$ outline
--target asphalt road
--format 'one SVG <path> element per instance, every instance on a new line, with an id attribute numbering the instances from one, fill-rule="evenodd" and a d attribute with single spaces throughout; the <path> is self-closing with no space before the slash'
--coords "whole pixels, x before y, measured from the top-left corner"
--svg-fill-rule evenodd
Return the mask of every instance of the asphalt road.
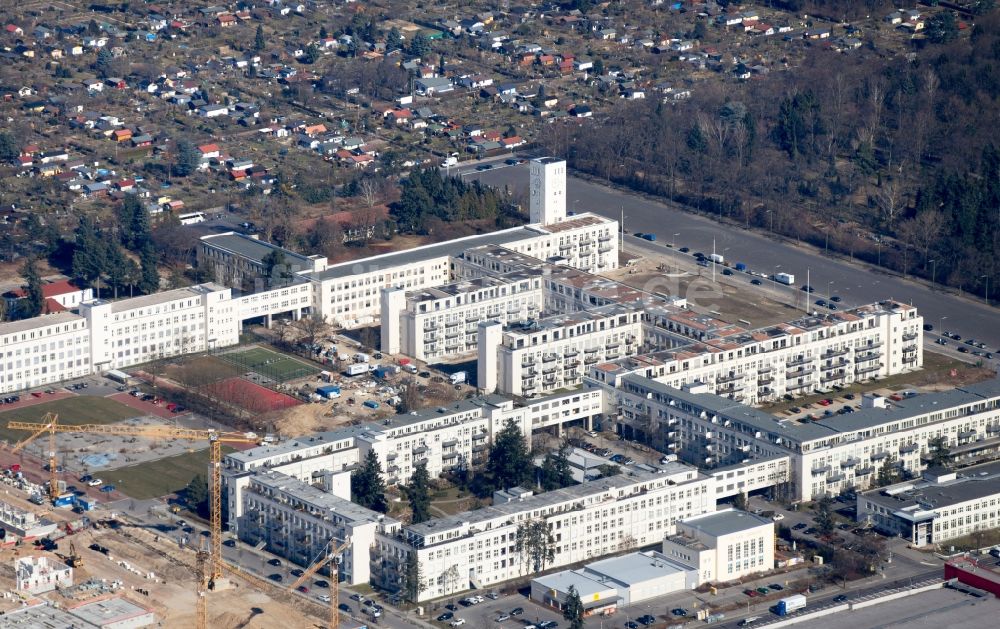
<path id="1" fill-rule="evenodd" d="M 810 247 L 771 237 L 767 234 L 737 228 L 623 191 L 596 184 L 570 176 L 567 182 L 567 209 L 572 212 L 591 212 L 620 220 L 623 211 L 626 232 L 656 233 L 657 242 L 651 246 L 670 252 L 669 244 L 708 254 L 714 250 L 729 261 L 746 263 L 753 270 L 769 275 L 779 272 L 794 273 L 797 287 L 805 284 L 807 277 L 814 288 L 813 300 L 833 294 L 841 296 L 845 305 L 859 305 L 889 298 L 912 304 L 918 307 L 926 323 L 985 342 L 992 353 L 1000 348 L 1000 312 L 978 299 L 942 291 L 927 284 L 892 275 L 868 265 L 826 255 Z M 509 186 L 511 190 L 526 190 L 528 183 L 528 164 L 509 166 L 499 159 L 489 171 L 475 171 L 476 164 L 451 169 L 452 173 L 500 187 Z M 1000 278 L 996 278 L 998 294 L 1000 294 Z"/>

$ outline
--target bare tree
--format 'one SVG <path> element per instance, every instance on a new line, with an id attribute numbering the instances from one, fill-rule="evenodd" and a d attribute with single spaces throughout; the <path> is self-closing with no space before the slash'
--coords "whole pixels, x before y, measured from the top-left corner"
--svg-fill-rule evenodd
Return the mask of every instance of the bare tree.
<path id="1" fill-rule="evenodd" d="M 881 213 L 883 222 L 888 229 L 891 229 L 897 214 L 904 205 L 904 195 L 903 186 L 896 177 L 886 177 L 882 182 L 880 187 L 876 190 L 875 199 Z"/>
<path id="2" fill-rule="evenodd" d="M 315 345 L 317 340 L 329 332 L 330 327 L 321 313 L 315 313 L 303 317 L 292 323 L 292 326 L 298 334 L 299 340 L 311 348 Z"/>

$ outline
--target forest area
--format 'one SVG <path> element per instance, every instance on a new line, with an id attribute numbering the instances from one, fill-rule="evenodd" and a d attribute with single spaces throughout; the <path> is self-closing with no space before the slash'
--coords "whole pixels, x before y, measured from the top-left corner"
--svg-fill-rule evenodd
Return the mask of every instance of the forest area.
<path id="1" fill-rule="evenodd" d="M 970 33 L 955 30 L 905 57 L 888 58 L 876 55 L 841 55 L 811 47 L 802 66 L 742 82 L 699 86 L 690 100 L 670 105 L 652 99 L 631 102 L 585 126 L 551 125 L 543 142 L 552 154 L 566 156 L 572 167 L 598 178 L 673 201 L 731 223 L 768 230 L 882 266 L 983 295 L 996 274 L 1000 252 L 1000 139 L 997 128 L 1000 86 L 1000 16 L 995 12 L 977 17 Z"/>

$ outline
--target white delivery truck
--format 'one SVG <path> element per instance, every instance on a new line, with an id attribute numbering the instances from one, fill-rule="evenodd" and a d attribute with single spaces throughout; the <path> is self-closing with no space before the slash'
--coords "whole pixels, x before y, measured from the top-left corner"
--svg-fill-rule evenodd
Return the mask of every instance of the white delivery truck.
<path id="1" fill-rule="evenodd" d="M 459 371 L 450 375 L 450 381 L 453 385 L 466 383 L 467 379 L 467 371 Z"/>
<path id="2" fill-rule="evenodd" d="M 787 285 L 793 285 L 795 281 L 795 276 L 792 274 L 782 272 L 780 273 L 776 273 L 773 277 L 776 282 L 781 283 Z"/>
<path id="3" fill-rule="evenodd" d="M 713 253 L 708 256 L 709 260 L 717 264 L 724 264 L 724 257 L 720 254 Z"/>
<path id="4" fill-rule="evenodd" d="M 346 373 L 349 376 L 355 376 L 367 373 L 369 373 L 370 366 L 366 363 L 353 363 L 347 366 Z"/>

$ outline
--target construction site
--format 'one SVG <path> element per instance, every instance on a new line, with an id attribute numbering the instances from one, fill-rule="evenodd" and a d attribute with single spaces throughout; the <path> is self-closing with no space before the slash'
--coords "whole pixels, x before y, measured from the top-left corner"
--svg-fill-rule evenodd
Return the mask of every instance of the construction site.
<path id="1" fill-rule="evenodd" d="M 257 445 L 265 440 L 252 433 L 231 433 L 154 424 L 150 421 L 109 424 L 60 424 L 57 414 L 48 413 L 38 422 L 8 422 L 5 427 L 27 436 L 7 450 L 13 456 L 35 443 L 48 454 L 48 479 L 40 484 L 27 479 L 17 463 L 7 466 L 2 477 L 5 492 L 0 504 L 0 523 L 3 535 L 0 550 L 0 610 L 4 615 L 3 626 L 145 627 L 154 625 L 176 627 L 272 627 L 279 623 L 297 627 L 338 625 L 336 578 L 328 594 L 306 594 L 320 571 L 336 561 L 346 542 L 339 542 L 289 584 L 263 579 L 237 568 L 223 558 L 223 549 L 234 550 L 237 542 L 223 539 L 217 469 L 224 445 Z M 177 505 L 168 507 L 156 500 L 144 505 L 132 498 L 100 503 L 70 486 L 62 478 L 59 441 L 78 435 L 131 441 L 136 451 L 161 443 L 208 446 L 209 526 L 196 532 Z M 241 560 L 260 549 L 235 549 Z"/>

